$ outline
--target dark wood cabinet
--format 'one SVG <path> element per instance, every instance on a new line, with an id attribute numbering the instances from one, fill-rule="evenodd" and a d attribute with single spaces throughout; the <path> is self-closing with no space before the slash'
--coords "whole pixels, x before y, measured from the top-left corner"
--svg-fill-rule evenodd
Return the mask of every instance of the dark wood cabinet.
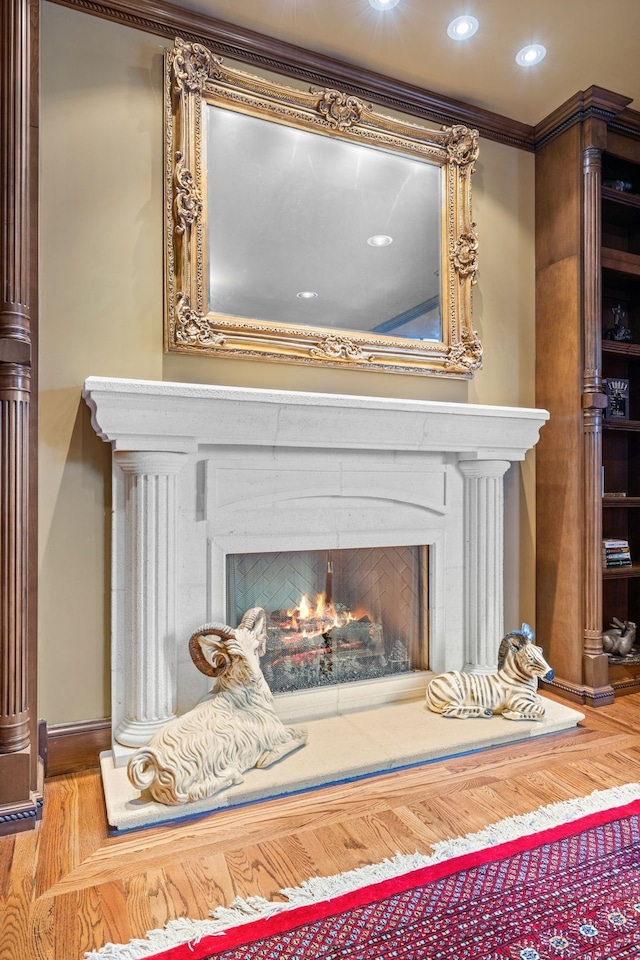
<path id="1" fill-rule="evenodd" d="M 565 107 L 546 121 L 545 139 L 536 154 L 536 315 L 537 319 L 536 404 L 549 410 L 552 416 L 540 439 L 537 460 L 537 633 L 556 671 L 556 689 L 572 699 L 597 705 L 611 702 L 615 694 L 640 689 L 640 656 L 625 660 L 609 657 L 602 649 L 602 632 L 614 617 L 640 623 L 640 113 L 627 109 L 627 99 L 594 87 L 582 95 L 582 106 L 567 125 Z M 629 540 L 632 565 L 605 569 L 602 557 L 602 538 Z"/>
<path id="2" fill-rule="evenodd" d="M 603 570 L 602 599 L 603 626 L 607 626 L 613 617 L 640 623 L 640 142 L 635 163 L 608 150 L 602 153 L 601 219 L 602 225 L 601 269 L 602 279 L 602 340 L 601 347 L 603 380 L 609 387 L 609 402 L 604 411 L 602 445 L 602 537 L 629 540 L 632 566 Z M 614 690 L 622 692 L 640 687 L 640 657 L 609 659 L 609 681 Z M 616 406 L 616 388 L 628 386 L 628 399 Z M 631 144 L 626 143 L 626 153 L 634 152 Z"/>

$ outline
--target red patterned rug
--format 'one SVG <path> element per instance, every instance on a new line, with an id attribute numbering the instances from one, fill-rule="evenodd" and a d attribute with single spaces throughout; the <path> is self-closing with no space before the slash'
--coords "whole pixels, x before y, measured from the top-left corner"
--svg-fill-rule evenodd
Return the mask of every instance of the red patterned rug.
<path id="1" fill-rule="evenodd" d="M 573 801 L 550 805 L 528 815 L 511 818 L 477 834 L 436 845 L 431 857 L 400 857 L 332 878 L 315 878 L 286 894 L 287 903 L 270 903 L 259 898 L 236 902 L 229 909 L 216 911 L 210 921 L 173 920 L 163 931 L 152 931 L 146 939 L 119 946 L 110 945 L 85 956 L 99 960 L 209 960 L 469 960 L 624 960 L 640 956 L 640 784 L 630 784 Z"/>

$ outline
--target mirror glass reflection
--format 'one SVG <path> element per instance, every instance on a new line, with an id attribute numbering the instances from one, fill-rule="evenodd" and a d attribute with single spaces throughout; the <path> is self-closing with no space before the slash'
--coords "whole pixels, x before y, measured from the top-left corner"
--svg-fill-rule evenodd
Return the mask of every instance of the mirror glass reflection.
<path id="1" fill-rule="evenodd" d="M 441 287 L 443 167 L 391 151 L 322 135 L 209 104 L 205 105 L 206 141 L 209 310 L 214 314 L 298 326 L 366 332 L 419 340 L 442 341 Z"/>

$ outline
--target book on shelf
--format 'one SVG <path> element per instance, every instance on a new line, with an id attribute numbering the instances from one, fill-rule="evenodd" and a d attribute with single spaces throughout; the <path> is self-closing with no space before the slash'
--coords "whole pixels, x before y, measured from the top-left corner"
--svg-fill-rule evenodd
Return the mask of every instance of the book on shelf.
<path id="1" fill-rule="evenodd" d="M 606 568 L 628 566 L 632 565 L 629 543 L 627 539 L 618 539 L 610 538 L 602 540 L 602 552 L 603 566 Z"/>

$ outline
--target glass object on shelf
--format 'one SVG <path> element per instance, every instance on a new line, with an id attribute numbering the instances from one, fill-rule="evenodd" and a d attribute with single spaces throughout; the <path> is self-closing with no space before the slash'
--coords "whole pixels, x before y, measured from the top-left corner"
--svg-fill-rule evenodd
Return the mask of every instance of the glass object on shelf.
<path id="1" fill-rule="evenodd" d="M 629 419 L 629 379 L 618 377 L 616 378 L 606 378 L 604 381 L 605 392 L 607 397 L 607 405 L 605 409 L 605 418 L 611 420 L 625 420 Z"/>
<path id="2" fill-rule="evenodd" d="M 619 179 L 603 180 L 603 186 L 620 192 L 629 193 L 633 191 L 633 183 Z"/>

